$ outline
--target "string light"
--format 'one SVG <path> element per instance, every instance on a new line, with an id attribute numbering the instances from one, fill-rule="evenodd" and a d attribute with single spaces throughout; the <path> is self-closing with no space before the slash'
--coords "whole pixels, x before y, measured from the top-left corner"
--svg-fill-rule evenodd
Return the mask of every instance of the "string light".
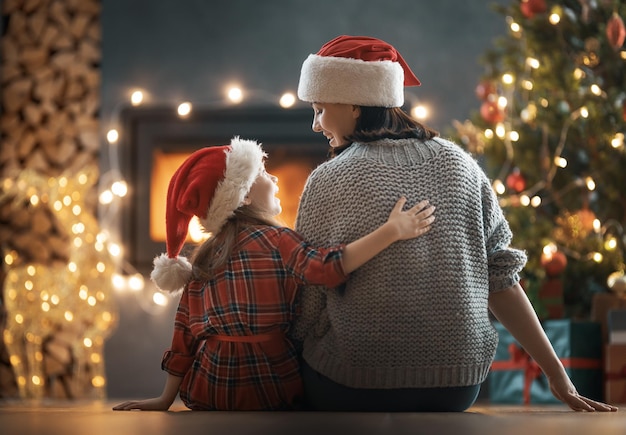
<path id="1" fill-rule="evenodd" d="M 417 105 L 411 108 L 411 115 L 416 119 L 420 120 L 424 120 L 428 118 L 429 116 L 429 111 L 427 107 L 423 105 Z"/>
<path id="2" fill-rule="evenodd" d="M 233 103 L 238 104 L 242 102 L 244 97 L 242 89 L 236 86 L 235 86 L 228 88 L 227 93 L 228 99 Z"/>
<path id="3" fill-rule="evenodd" d="M 192 107 L 191 103 L 187 102 L 180 103 L 177 109 L 177 112 L 180 117 L 186 117 L 191 113 Z"/>
<path id="4" fill-rule="evenodd" d="M 287 92 L 282 95 L 279 101 L 280 106 L 284 108 L 289 108 L 293 106 L 296 102 L 296 98 L 294 94 L 290 92 Z"/>
<path id="5" fill-rule="evenodd" d="M 140 90 L 135 90 L 131 95 L 130 101 L 133 106 L 137 106 L 141 104 L 142 103 L 144 99 L 144 95 L 142 91 Z"/>

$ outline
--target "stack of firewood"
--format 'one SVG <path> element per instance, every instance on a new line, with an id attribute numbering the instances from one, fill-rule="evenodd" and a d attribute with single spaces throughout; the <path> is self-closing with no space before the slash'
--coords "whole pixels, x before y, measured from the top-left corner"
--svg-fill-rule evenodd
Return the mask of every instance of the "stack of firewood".
<path id="1" fill-rule="evenodd" d="M 15 198 L 7 194 L 12 180 L 25 170 L 32 170 L 43 176 L 56 177 L 63 173 L 74 173 L 88 165 L 97 163 L 100 143 L 99 130 L 101 35 L 100 20 L 101 0 L 2 0 L 3 33 L 1 37 L 0 87 L 0 247 L 3 259 L 6 252 L 16 252 L 22 262 L 45 264 L 67 261 L 70 239 L 59 227 L 49 206 L 26 201 L 16 203 Z M 0 371 L 0 387 L 15 384 L 6 378 L 7 369 Z M 86 202 L 95 214 L 96 195 L 95 188 Z M 52 375 L 72 372 L 49 362 L 46 366 L 54 368 Z M 0 334 L 0 360 L 7 357 Z M 50 345 L 59 342 L 53 332 L 46 339 Z M 0 282 L 0 315 L 4 309 L 1 280 Z M 2 321 L 0 331 L 6 325 Z M 0 261 L 0 266 L 8 267 Z"/>
<path id="2" fill-rule="evenodd" d="M 2 38 L 2 64 L 1 73 L 2 95 L 2 113 L 0 123 L 3 145 L 0 154 L 0 167 L 4 172 L 26 168 L 36 169 L 51 176 L 73 168 L 78 169 L 93 161 L 99 147 L 99 125 L 98 121 L 101 47 L 100 12 L 101 6 L 99 0 L 3 0 L 3 14 L 8 17 Z"/>

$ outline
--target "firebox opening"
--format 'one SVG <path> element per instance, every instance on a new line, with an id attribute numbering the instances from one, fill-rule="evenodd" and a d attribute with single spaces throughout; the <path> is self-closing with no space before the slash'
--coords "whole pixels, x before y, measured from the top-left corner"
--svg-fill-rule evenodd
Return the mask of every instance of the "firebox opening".
<path id="1" fill-rule="evenodd" d="M 276 152 L 266 160 L 266 170 L 278 178 L 279 191 L 277 195 L 281 202 L 282 212 L 277 218 L 290 228 L 294 228 L 300 196 L 307 178 L 312 169 L 318 163 L 317 159 L 303 157 L 291 156 L 287 159 L 284 152 Z M 169 182 L 175 171 L 191 153 L 165 152 L 156 148 L 153 152 L 153 158 L 150 189 L 149 231 L 151 240 L 155 242 L 165 242 L 166 238 L 165 218 L 167 193 Z M 190 230 L 187 241 L 198 241 L 197 232 Z M 197 224 L 193 221 L 190 226 Z"/>

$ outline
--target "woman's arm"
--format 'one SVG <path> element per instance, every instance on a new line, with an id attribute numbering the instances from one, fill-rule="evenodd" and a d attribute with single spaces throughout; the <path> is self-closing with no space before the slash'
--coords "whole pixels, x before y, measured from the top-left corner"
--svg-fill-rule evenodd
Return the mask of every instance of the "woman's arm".
<path id="1" fill-rule="evenodd" d="M 342 262 L 344 271 L 348 274 L 364 264 L 396 241 L 409 239 L 417 237 L 427 232 L 435 218 L 433 215 L 434 209 L 425 199 L 406 211 L 401 211 L 407 199 L 402 197 L 397 202 L 389 216 L 388 221 L 377 229 L 365 236 L 347 245 L 344 249 Z"/>
<path id="2" fill-rule="evenodd" d="M 135 409 L 142 410 L 150 410 L 167 411 L 174 401 L 178 392 L 178 390 L 183 378 L 168 374 L 168 376 L 162 393 L 159 397 L 142 400 L 137 400 L 124 402 L 112 408 L 114 410 L 131 410 Z"/>
<path id="3" fill-rule="evenodd" d="M 525 292 L 520 285 L 517 284 L 505 290 L 491 293 L 489 297 L 489 309 L 494 315 L 538 364 L 548 379 L 551 390 L 555 397 L 563 402 L 576 411 L 617 411 L 616 407 L 592 400 L 580 395 L 571 381 L 564 367 L 555 352 L 539 321 L 537 316 Z"/>

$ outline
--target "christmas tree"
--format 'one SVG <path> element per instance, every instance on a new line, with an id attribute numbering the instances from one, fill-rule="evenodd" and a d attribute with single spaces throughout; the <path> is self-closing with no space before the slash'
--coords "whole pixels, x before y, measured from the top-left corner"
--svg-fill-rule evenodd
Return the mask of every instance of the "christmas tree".
<path id="1" fill-rule="evenodd" d="M 528 252 L 529 261 L 523 273 L 523 283 L 540 316 L 548 317 L 540 294 L 547 281 L 557 279 L 562 286 L 561 302 L 564 317 L 583 318 L 588 316 L 593 295 L 599 292 L 625 290 L 624 259 L 626 240 L 626 151 L 624 145 L 626 126 L 626 32 L 623 19 L 626 15 L 626 0 L 513 0 L 509 6 L 493 6 L 509 24 L 507 34 L 497 38 L 481 59 L 485 67 L 484 76 L 476 87 L 477 111 L 465 123 L 455 122 L 457 140 L 479 160 L 492 180 L 514 235 L 513 245 Z"/>

